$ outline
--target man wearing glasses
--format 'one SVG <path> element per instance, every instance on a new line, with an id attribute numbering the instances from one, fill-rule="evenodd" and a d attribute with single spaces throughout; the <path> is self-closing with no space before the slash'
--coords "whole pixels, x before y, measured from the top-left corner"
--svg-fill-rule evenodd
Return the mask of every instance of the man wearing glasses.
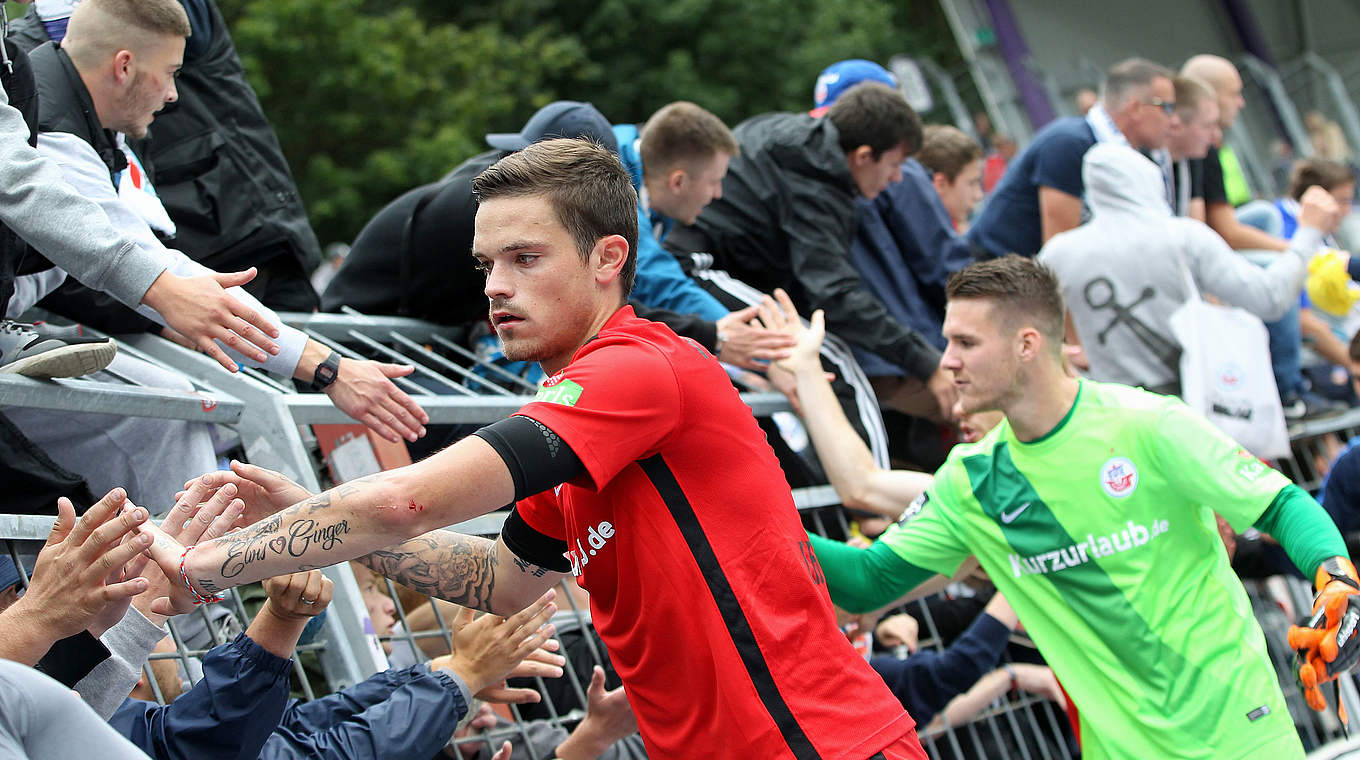
<path id="1" fill-rule="evenodd" d="M 1086 151 L 1097 142 L 1115 142 L 1128 145 L 1157 159 L 1163 152 L 1174 117 L 1175 91 L 1170 70 L 1148 60 L 1133 58 L 1112 66 L 1101 88 L 1101 99 L 1082 117 L 1057 118 L 1038 132 L 1027 148 L 1015 158 L 967 236 L 975 256 L 980 259 L 997 257 L 1012 252 L 1031 257 L 1055 234 L 1078 226 L 1082 220 L 1082 159 Z M 1159 161 L 1168 180 L 1169 197 L 1170 160 Z"/>

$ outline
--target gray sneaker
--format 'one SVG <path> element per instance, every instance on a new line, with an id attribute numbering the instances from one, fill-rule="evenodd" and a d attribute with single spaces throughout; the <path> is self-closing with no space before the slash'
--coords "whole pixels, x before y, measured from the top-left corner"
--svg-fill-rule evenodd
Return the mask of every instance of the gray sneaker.
<path id="1" fill-rule="evenodd" d="M 95 373 L 106 367 L 116 354 L 116 344 L 108 338 L 88 338 L 79 336 L 79 328 L 57 328 L 5 320 L 0 322 L 0 373 L 12 373 L 35 378 L 78 377 Z"/>

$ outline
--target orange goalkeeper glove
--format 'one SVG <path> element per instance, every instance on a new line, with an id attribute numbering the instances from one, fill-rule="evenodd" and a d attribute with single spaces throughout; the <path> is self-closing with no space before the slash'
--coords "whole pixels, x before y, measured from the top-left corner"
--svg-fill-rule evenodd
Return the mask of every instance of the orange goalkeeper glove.
<path id="1" fill-rule="evenodd" d="M 1296 651 L 1296 663 L 1299 682 L 1308 703 L 1314 710 L 1326 710 L 1326 701 L 1318 687 L 1354 667 L 1360 658 L 1360 637 L 1356 634 L 1360 625 L 1360 576 L 1348 558 L 1338 556 L 1324 561 L 1317 571 L 1316 586 L 1319 590 L 1313 606 L 1313 614 L 1305 626 L 1292 626 L 1288 633 L 1288 645 Z"/>

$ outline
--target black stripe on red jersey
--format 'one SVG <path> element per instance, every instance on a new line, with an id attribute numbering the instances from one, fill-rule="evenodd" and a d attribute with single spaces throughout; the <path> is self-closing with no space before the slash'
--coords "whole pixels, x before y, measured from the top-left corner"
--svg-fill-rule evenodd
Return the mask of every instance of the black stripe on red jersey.
<path id="1" fill-rule="evenodd" d="M 719 610 L 721 616 L 762 702 L 784 737 L 795 757 L 801 760 L 811 760 L 820 757 L 780 693 L 746 616 L 686 495 L 661 455 L 657 454 L 638 462 L 666 505 L 691 551 Z"/>

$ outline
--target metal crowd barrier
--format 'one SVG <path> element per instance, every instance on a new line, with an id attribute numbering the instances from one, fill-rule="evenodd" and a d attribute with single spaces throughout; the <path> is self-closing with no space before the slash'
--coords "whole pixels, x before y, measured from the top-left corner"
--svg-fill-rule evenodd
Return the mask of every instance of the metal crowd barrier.
<path id="1" fill-rule="evenodd" d="M 228 426 L 239 435 L 247 460 L 282 471 L 315 491 L 327 481 L 306 424 L 351 422 L 320 394 L 300 392 L 259 372 L 228 373 L 211 360 L 151 335 L 119 339 L 123 350 L 188 375 L 200 390 L 187 395 L 86 380 L 43 382 L 0 376 L 0 404 L 200 420 Z M 400 382 L 429 413 L 432 423 L 489 423 L 523 405 L 528 385 L 483 364 L 442 330 L 421 321 L 348 315 L 284 315 L 285 320 L 346 355 L 416 364 L 422 383 Z M 919 727 L 921 738 L 931 758 L 1069 758 L 1077 755 L 1066 715 L 1058 705 L 1035 695 L 1012 694 L 1001 697 L 966 724 Z M 321 635 L 298 650 L 320 658 L 327 690 L 337 690 L 388 667 L 378 641 L 419 649 L 419 642 L 435 637 L 452 646 L 450 621 L 436 610 L 434 630 L 411 633 L 406 623 L 412 611 L 397 601 L 396 587 L 388 580 L 403 632 L 374 636 L 363 629 L 368 616 L 352 572 L 345 563 L 325 570 L 337 586 Z M 1291 711 L 1307 749 L 1313 750 L 1341 737 L 1336 719 L 1306 709 L 1286 665 L 1290 654 L 1278 641 L 1287 625 L 1275 601 L 1281 592 L 1265 584 L 1248 582 L 1248 592 L 1267 633 Z M 533 711 L 510 707 L 508 722 L 490 732 L 457 738 L 454 743 L 497 747 L 502 739 L 529 743 L 529 720 L 543 720 L 565 730 L 583 716 L 588 680 L 569 665 L 563 675 L 571 705 L 547 700 Z M 1310 452 L 1321 452 L 1326 440 L 1360 434 L 1359 410 L 1331 420 L 1307 423 L 1292 431 L 1296 456 L 1278 463 L 1284 472 L 1305 487 L 1315 489 L 1322 473 Z M 849 535 L 847 519 L 831 486 L 796 489 L 793 500 L 815 532 L 836 537 Z M 221 623 L 196 610 L 201 621 L 179 619 L 170 625 L 177 651 L 153 657 L 178 659 L 187 667 L 207 646 L 224 641 Z M 0 514 L 0 545 L 13 556 L 33 554 L 51 529 L 52 518 Z M 604 664 L 604 649 L 590 634 L 589 613 L 565 587 L 558 616 L 586 634 L 574 656 L 588 675 L 591 665 Z M 941 649 L 944 639 L 929 604 L 921 599 L 902 608 L 920 620 L 922 648 Z M 495 536 L 505 515 L 492 514 L 451 528 L 469 534 Z M 786 402 L 777 394 L 743 394 L 758 416 L 788 409 Z M 243 630 L 251 619 L 237 589 L 227 603 Z M 206 644 L 191 645 L 184 624 L 196 622 L 208 631 Z M 306 671 L 295 663 L 298 687 L 305 699 L 315 696 Z M 1301 584 L 1287 590 L 1297 610 L 1307 603 L 1308 589 Z M 1353 684 L 1342 689 L 1352 716 L 1360 712 Z M 216 400 L 215 407 L 204 404 L 204 395 Z"/>

